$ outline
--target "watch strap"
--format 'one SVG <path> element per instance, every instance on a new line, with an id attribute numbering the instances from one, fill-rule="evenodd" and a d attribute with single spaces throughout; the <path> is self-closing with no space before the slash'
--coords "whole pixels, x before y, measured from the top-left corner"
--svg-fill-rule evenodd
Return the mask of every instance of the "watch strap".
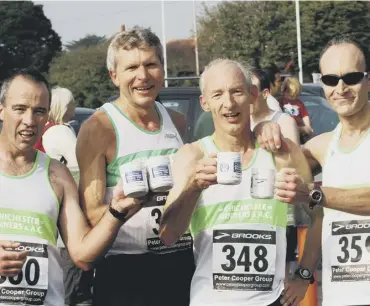
<path id="1" fill-rule="evenodd" d="M 123 222 L 125 222 L 128 220 L 126 219 L 128 211 L 126 210 L 122 212 L 120 212 L 114 208 L 113 209 L 112 205 L 109 205 L 109 211 L 112 216 L 119 220 Z"/>

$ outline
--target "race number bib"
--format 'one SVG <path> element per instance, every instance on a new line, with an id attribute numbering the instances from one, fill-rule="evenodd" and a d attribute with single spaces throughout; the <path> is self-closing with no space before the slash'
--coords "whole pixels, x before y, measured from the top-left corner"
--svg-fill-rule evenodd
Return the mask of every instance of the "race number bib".
<path id="1" fill-rule="evenodd" d="M 162 242 L 159 237 L 159 228 L 164 206 L 166 202 L 168 193 L 149 193 L 149 200 L 143 209 L 148 210 L 149 218 L 148 222 L 147 235 L 147 250 L 156 253 L 169 253 L 169 252 L 185 250 L 191 248 L 192 248 L 192 236 L 188 233 L 186 234 L 175 244 L 169 247 L 165 246 Z"/>
<path id="2" fill-rule="evenodd" d="M 15 250 L 20 251 L 28 251 L 28 256 L 21 273 L 14 277 L 10 277 L 0 276 L 0 304 L 23 305 L 44 305 L 44 301 L 47 293 L 48 283 L 48 252 L 46 244 L 23 242 L 19 242 L 22 244 Z"/>
<path id="3" fill-rule="evenodd" d="M 227 230 L 213 230 L 213 260 L 212 264 L 213 270 L 213 290 L 253 291 L 271 291 L 274 279 L 275 271 L 276 249 L 276 231 L 227 229 Z"/>
<path id="4" fill-rule="evenodd" d="M 338 221 L 331 224 L 330 249 L 331 277 L 331 282 L 345 282 L 370 281 L 370 220 L 352 220 L 350 221 Z"/>

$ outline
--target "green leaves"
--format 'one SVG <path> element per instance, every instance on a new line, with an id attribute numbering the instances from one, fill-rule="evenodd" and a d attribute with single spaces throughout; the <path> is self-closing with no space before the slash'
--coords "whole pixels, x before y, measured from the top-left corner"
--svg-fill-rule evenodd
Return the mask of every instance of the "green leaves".
<path id="1" fill-rule="evenodd" d="M 59 57 L 54 60 L 50 70 L 50 80 L 52 84 L 70 89 L 74 95 L 75 99 L 79 106 L 84 107 L 96 108 L 101 106 L 109 97 L 115 95 L 118 91 L 111 81 L 106 66 L 106 54 L 109 44 L 109 40 L 89 47 L 84 47 L 72 48 L 72 51 L 64 51 Z"/>
<path id="2" fill-rule="evenodd" d="M 47 73 L 49 69 L 49 65 L 52 59 L 61 49 L 61 41 L 59 36 L 52 28 L 50 21 L 44 16 L 42 5 L 36 5 L 31 1 L 2 1 L 0 7 L 0 81 L 6 78 L 14 68 L 35 68 L 43 72 Z"/>
<path id="3" fill-rule="evenodd" d="M 289 61 L 293 58 L 295 73 L 298 69 L 295 2 L 291 1 L 230 1 L 221 3 L 210 9 L 204 9 L 205 13 L 198 21 L 198 39 L 201 64 L 201 68 L 215 57 L 227 57 L 243 61 L 258 67 L 263 67 L 273 63 L 277 64 L 280 68 L 284 68 Z M 353 1 L 340 2 L 330 1 L 300 1 L 301 40 L 302 46 L 303 67 L 305 79 L 311 81 L 311 73 L 320 71 L 318 65 L 320 52 L 329 40 L 335 36 L 346 34 L 354 35 L 366 45 L 370 46 L 370 9 L 369 2 Z"/>

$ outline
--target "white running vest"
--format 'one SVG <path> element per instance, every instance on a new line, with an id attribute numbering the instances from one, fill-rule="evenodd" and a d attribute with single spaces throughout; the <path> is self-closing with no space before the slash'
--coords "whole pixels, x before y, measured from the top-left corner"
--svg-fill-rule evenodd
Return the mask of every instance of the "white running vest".
<path id="1" fill-rule="evenodd" d="M 322 269 L 323 295 L 323 306 L 370 305 L 370 217 L 356 215 L 330 209 L 324 209 L 324 215 L 322 239 L 323 265 Z M 339 139 L 343 128 L 339 123 L 333 133 L 333 137 L 328 149 L 326 158 L 323 168 L 323 186 L 343 188 L 353 188 L 366 186 L 370 187 L 370 163 L 369 159 L 370 147 L 370 129 L 357 147 L 351 151 L 345 152 L 339 149 Z"/>
<path id="2" fill-rule="evenodd" d="M 18 250 L 25 250 L 29 252 L 21 274 L 15 277 L 0 277 L 0 305 L 33 305 L 60 306 L 64 305 L 64 295 L 63 272 L 60 263 L 59 253 L 56 246 L 57 234 L 57 224 L 59 213 L 59 202 L 49 180 L 49 168 L 50 158 L 45 154 L 38 151 L 34 165 L 30 172 L 22 176 L 9 176 L 0 172 L 0 240 L 16 241 L 22 243 Z"/>
<path id="3" fill-rule="evenodd" d="M 252 199 L 250 195 L 251 175 L 251 168 L 263 168 L 276 169 L 271 153 L 257 147 L 250 165 L 242 172 L 242 183 L 238 185 L 214 185 L 203 191 L 199 199 L 192 218 L 190 227 L 194 240 L 194 249 L 196 264 L 196 270 L 191 283 L 191 306 L 220 305 L 247 306 L 264 306 L 272 303 L 278 299 L 284 287 L 286 242 L 287 205 L 272 199 Z M 199 140 L 207 153 L 214 153 L 219 152 L 211 137 L 205 137 Z"/>
<path id="4" fill-rule="evenodd" d="M 112 192 L 120 177 L 119 167 L 123 164 L 139 159 L 145 160 L 152 156 L 167 155 L 171 157 L 183 144 L 181 137 L 166 110 L 160 103 L 156 102 L 156 107 L 161 119 L 161 126 L 159 131 L 153 132 L 149 132 L 144 130 L 139 127 L 119 110 L 113 103 L 106 103 L 101 107 L 109 117 L 115 130 L 117 143 L 116 154 L 114 161 L 108 165 L 106 170 L 107 184 L 107 189 L 105 197 L 105 202 L 110 203 L 112 196 Z M 144 207 L 123 225 L 120 230 L 111 249 L 108 251 L 108 255 L 120 254 L 124 253 L 129 254 L 139 254 L 150 252 L 158 254 L 185 250 L 192 247 L 192 239 L 190 234 L 186 234 L 174 245 L 170 247 L 166 247 L 159 239 L 158 234 L 160 220 L 168 193 L 152 193 L 151 200 L 143 204 Z"/>

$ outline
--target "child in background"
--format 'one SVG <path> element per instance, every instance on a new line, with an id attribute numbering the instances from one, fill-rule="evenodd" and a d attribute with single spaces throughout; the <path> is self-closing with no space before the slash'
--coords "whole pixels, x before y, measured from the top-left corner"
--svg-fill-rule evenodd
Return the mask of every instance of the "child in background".
<path id="1" fill-rule="evenodd" d="M 312 136 L 313 132 L 308 112 L 304 104 L 298 98 L 301 92 L 301 85 L 298 79 L 294 77 L 286 77 L 281 87 L 282 97 L 280 104 L 282 111 L 290 115 L 295 119 L 298 126 L 301 139 L 301 143 L 305 142 Z"/>

